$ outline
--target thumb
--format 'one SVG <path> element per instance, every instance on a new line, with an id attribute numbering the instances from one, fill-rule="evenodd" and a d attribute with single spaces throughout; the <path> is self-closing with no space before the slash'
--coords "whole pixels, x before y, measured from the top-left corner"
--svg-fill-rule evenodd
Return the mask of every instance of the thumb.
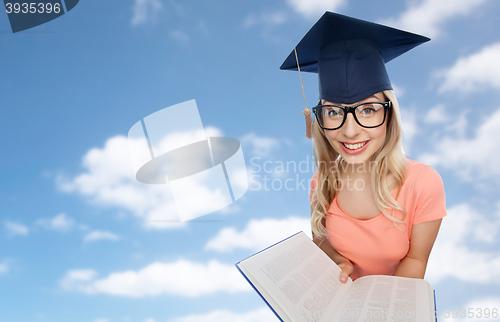
<path id="1" fill-rule="evenodd" d="M 354 269 L 352 264 L 349 262 L 345 262 L 339 265 L 339 266 L 342 270 L 340 274 L 340 280 L 342 283 L 346 283 L 348 279 L 348 275 L 349 277 L 352 273 Z"/>

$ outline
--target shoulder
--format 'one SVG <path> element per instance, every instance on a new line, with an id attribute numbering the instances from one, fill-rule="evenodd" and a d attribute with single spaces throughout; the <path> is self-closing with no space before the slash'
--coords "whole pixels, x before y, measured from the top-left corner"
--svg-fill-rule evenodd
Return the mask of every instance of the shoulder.
<path id="1" fill-rule="evenodd" d="M 422 187 L 430 185 L 428 184 L 442 183 L 442 178 L 436 170 L 430 166 L 426 164 L 413 160 L 407 158 L 407 164 L 405 178 L 405 183 L 410 183 L 416 187 Z"/>
<path id="2" fill-rule="evenodd" d="M 443 181 L 438 172 L 430 166 L 407 158 L 408 162 L 404 185 L 406 185 L 407 191 L 407 198 L 412 201 L 414 212 L 413 224 L 415 225 L 420 223 L 437 219 L 446 216 L 446 200 Z"/>

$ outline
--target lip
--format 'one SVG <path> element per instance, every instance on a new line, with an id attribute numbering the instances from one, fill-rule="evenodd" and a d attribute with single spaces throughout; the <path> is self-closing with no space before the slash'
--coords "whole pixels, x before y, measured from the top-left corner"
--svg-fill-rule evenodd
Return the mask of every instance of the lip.
<path id="1" fill-rule="evenodd" d="M 353 145 L 356 144 L 363 143 L 371 140 L 363 140 L 365 141 L 351 142 L 343 142 L 339 141 L 340 143 L 353 144 Z"/>
<path id="2" fill-rule="evenodd" d="M 364 151 L 367 147 L 370 144 L 371 140 L 366 140 L 368 141 L 361 141 L 353 143 L 347 142 L 341 142 L 339 141 L 341 148 L 348 154 L 358 154 Z M 343 143 L 351 144 L 355 144 L 362 143 L 365 142 L 366 142 L 366 144 L 359 148 L 354 150 L 351 150 L 345 147 Z"/>

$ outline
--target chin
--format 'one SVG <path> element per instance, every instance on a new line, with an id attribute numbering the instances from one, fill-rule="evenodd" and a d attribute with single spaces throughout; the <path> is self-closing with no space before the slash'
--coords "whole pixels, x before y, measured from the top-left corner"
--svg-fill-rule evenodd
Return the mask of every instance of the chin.
<path id="1" fill-rule="evenodd" d="M 342 159 L 347 163 L 352 165 L 361 164 L 368 162 L 372 160 L 373 160 L 373 154 L 369 157 L 364 157 L 349 155 L 341 154 Z"/>

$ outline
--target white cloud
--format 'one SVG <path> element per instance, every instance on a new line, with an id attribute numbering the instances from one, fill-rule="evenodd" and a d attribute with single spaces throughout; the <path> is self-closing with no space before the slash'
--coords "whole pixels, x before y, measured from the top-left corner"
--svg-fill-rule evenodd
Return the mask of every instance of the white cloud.
<path id="1" fill-rule="evenodd" d="M 252 153 L 254 156 L 263 157 L 268 156 L 273 150 L 279 148 L 280 144 L 278 140 L 273 138 L 263 136 L 259 136 L 253 133 L 249 133 L 244 136 L 240 140 L 243 146 L 252 146 Z"/>
<path id="2" fill-rule="evenodd" d="M 258 251 L 268 247 L 300 231 L 304 231 L 311 238 L 310 220 L 308 218 L 290 217 L 283 219 L 269 219 L 251 220 L 243 230 L 239 231 L 232 227 L 227 227 L 220 230 L 217 235 L 208 241 L 205 246 L 205 249 L 213 250 L 221 252 L 229 252 L 238 249 L 249 249 L 253 251 Z"/>
<path id="3" fill-rule="evenodd" d="M 84 240 L 86 242 L 102 240 L 108 240 L 115 241 L 120 239 L 121 238 L 117 235 L 113 233 L 106 231 L 99 231 L 95 230 L 90 232 L 85 235 Z"/>
<path id="4" fill-rule="evenodd" d="M 62 288 L 67 289 L 74 289 L 78 286 L 83 284 L 81 283 L 87 283 L 93 280 L 98 273 L 91 269 L 80 269 L 78 270 L 71 270 L 67 272 L 63 278 L 59 282 Z"/>
<path id="5" fill-rule="evenodd" d="M 221 137 L 225 134 L 218 128 L 211 126 L 207 126 L 206 128 L 199 130 L 193 131 L 177 132 L 169 133 L 162 138 L 159 143 L 157 147 L 154 148 L 155 151 L 171 151 L 173 147 L 177 146 L 178 147 L 184 146 L 198 141 L 200 137 Z"/>
<path id="6" fill-rule="evenodd" d="M 4 261 L 0 262 L 0 275 L 2 275 L 8 273 L 9 269 L 10 269 L 8 263 L 8 261 L 6 260 L 2 260 Z"/>
<path id="7" fill-rule="evenodd" d="M 293 10 L 302 15 L 306 18 L 314 18 L 318 19 L 326 11 L 336 11 L 347 2 L 344 0 L 287 0 L 287 3 Z"/>
<path id="8" fill-rule="evenodd" d="M 398 85 L 393 83 L 392 85 L 394 94 L 395 94 L 398 99 L 404 96 L 406 92 L 405 88 L 401 87 Z"/>
<path id="9" fill-rule="evenodd" d="M 93 148 L 84 155 L 83 162 L 84 171 L 72 178 L 58 177 L 57 183 L 60 189 L 66 192 L 74 192 L 89 198 L 92 202 L 100 205 L 118 207 L 129 211 L 144 220 L 146 227 L 155 228 L 181 228 L 183 224 L 167 223 L 169 221 L 175 222 L 179 220 L 174 202 L 165 185 L 142 184 L 135 179 L 130 157 L 127 138 L 123 136 L 115 136 L 106 141 L 103 148 Z M 166 221 L 163 223 L 150 222 L 153 220 Z"/>
<path id="10" fill-rule="evenodd" d="M 184 207 L 187 205 L 180 203 L 179 192 L 176 196 L 178 205 L 175 201 L 169 184 L 146 184 L 138 182 L 135 177 L 129 147 L 129 143 L 133 146 L 140 143 L 140 140 L 128 139 L 123 136 L 117 136 L 107 139 L 103 148 L 92 148 L 83 157 L 83 162 L 84 171 L 72 178 L 58 176 L 57 183 L 60 189 L 66 192 L 77 193 L 87 198 L 92 202 L 99 205 L 117 207 L 127 210 L 144 221 L 146 227 L 158 229 L 169 229 L 185 227 L 185 224 L 180 222 L 178 209 L 180 204 Z M 200 183 L 190 190 L 205 192 L 197 196 L 197 202 L 193 203 L 192 194 L 188 196 L 190 205 L 207 209 L 217 209 L 217 189 L 209 189 Z M 194 142 L 189 140 L 192 133 L 181 135 L 175 133 L 162 138 L 154 148 L 163 152 L 162 148 L 174 142 L 177 146 L 180 142 Z M 223 136 L 219 129 L 212 127 L 208 127 L 202 132 L 203 137 L 208 136 Z M 176 181 L 177 186 L 191 178 L 186 178 L 182 182 Z"/>
<path id="11" fill-rule="evenodd" d="M 216 310 L 205 314 L 191 315 L 179 318 L 173 319 L 172 322 L 231 322 L 235 321 L 242 322 L 272 322 L 276 321 L 276 317 L 269 308 L 265 307 L 252 311 L 238 313 L 225 310 Z"/>
<path id="12" fill-rule="evenodd" d="M 449 120 L 449 116 L 446 112 L 446 108 L 444 104 L 439 104 L 433 108 L 428 111 L 425 117 L 424 121 L 427 123 L 437 124 L 442 123 L 447 123 Z"/>
<path id="13" fill-rule="evenodd" d="M 500 229 L 500 215 L 493 218 L 487 218 L 475 210 L 475 208 L 467 204 L 461 204 L 447 210 L 448 216 L 443 219 L 442 225 L 430 257 L 426 275 L 426 277 L 432 285 L 446 277 L 453 277 L 462 281 L 478 283 L 500 283 L 500 252 L 497 252 L 473 249 L 469 246 L 471 242 L 493 245 Z"/>
<path id="14" fill-rule="evenodd" d="M 500 169 L 496 164 L 500 157 L 500 141 L 496 140 L 500 126 L 500 109 L 489 116 L 484 123 L 478 126 L 474 136 L 461 138 L 463 137 L 453 135 L 445 136 L 435 143 L 433 151 L 422 154 L 417 159 L 422 162 L 430 165 L 434 167 L 438 166 L 456 171 L 456 174 L 462 179 L 468 181 L 473 181 L 480 183 L 481 179 L 492 179 L 500 177 Z"/>
<path id="15" fill-rule="evenodd" d="M 445 127 L 446 132 L 447 131 L 454 132 L 455 137 L 463 137 L 466 131 L 468 124 L 468 120 L 467 115 L 472 111 L 468 110 L 463 110 L 458 117 L 454 116 L 456 119 L 454 123 L 451 123 Z"/>
<path id="16" fill-rule="evenodd" d="M 403 145 L 405 153 L 408 154 L 410 153 L 414 136 L 416 135 L 418 131 L 417 118 L 415 110 L 402 110 L 401 113 L 401 118 L 403 133 Z"/>
<path id="17" fill-rule="evenodd" d="M 444 79 L 443 83 L 440 88 L 440 92 L 452 91 L 456 91 L 461 93 L 466 92 L 479 92 L 491 89 L 500 89 L 500 64 L 498 64 L 498 57 L 500 57 L 500 43 L 496 43 L 485 47 L 479 51 L 468 56 L 459 58 L 453 66 L 449 68 L 436 73 L 437 77 Z"/>
<path id="18" fill-rule="evenodd" d="M 451 1 L 433 0 L 424 0 L 422 1 L 412 1 L 410 7 L 397 18 L 393 18 L 382 20 L 381 24 L 386 24 L 412 32 L 421 34 L 431 38 L 435 38 L 439 36 L 444 23 L 456 17 L 464 17 L 470 14 L 476 8 L 488 0 L 455 0 Z"/>
<path id="19" fill-rule="evenodd" d="M 138 25 L 143 24 L 151 20 L 154 20 L 157 14 L 162 8 L 162 4 L 160 0 L 135 0 L 133 8 L 133 16 L 131 20 L 132 25 Z"/>
<path id="20" fill-rule="evenodd" d="M 183 132 L 175 132 L 169 133 L 162 137 L 157 144 L 152 145 L 152 150 L 155 151 L 155 156 L 166 151 L 170 151 L 193 143 L 202 140 L 206 137 L 222 137 L 224 136 L 221 130 L 217 128 L 208 126 L 207 128 L 194 131 L 194 130 L 187 131 Z M 201 164 L 204 164 L 203 159 L 200 159 Z M 181 159 L 184 155 L 180 154 Z M 197 160 L 191 160 L 190 163 L 192 162 Z M 172 158 L 175 156 L 171 156 Z"/>
<path id="21" fill-rule="evenodd" d="M 41 219 L 37 221 L 37 225 L 38 224 L 47 229 L 59 231 L 63 232 L 64 231 L 69 231 L 74 225 L 74 220 L 63 213 L 61 213 L 50 219 Z"/>
<path id="22" fill-rule="evenodd" d="M 90 294 L 103 294 L 119 296 L 134 297 L 158 296 L 164 294 L 189 297 L 201 296 L 219 292 L 234 293 L 248 291 L 252 289 L 233 265 L 227 265 L 211 259 L 207 264 L 192 262 L 182 259 L 175 262 L 167 263 L 155 262 L 137 271 L 130 270 L 121 272 L 115 272 L 102 279 L 96 279 L 97 272 L 90 270 L 76 270 L 68 271 L 64 277 L 60 280 L 60 284 L 63 289 Z"/>
<path id="23" fill-rule="evenodd" d="M 22 224 L 14 222 L 8 221 L 7 220 L 4 224 L 7 231 L 9 235 L 13 236 L 18 235 L 22 235 L 20 236 L 27 235 L 29 232 L 29 228 L 26 226 Z"/>

